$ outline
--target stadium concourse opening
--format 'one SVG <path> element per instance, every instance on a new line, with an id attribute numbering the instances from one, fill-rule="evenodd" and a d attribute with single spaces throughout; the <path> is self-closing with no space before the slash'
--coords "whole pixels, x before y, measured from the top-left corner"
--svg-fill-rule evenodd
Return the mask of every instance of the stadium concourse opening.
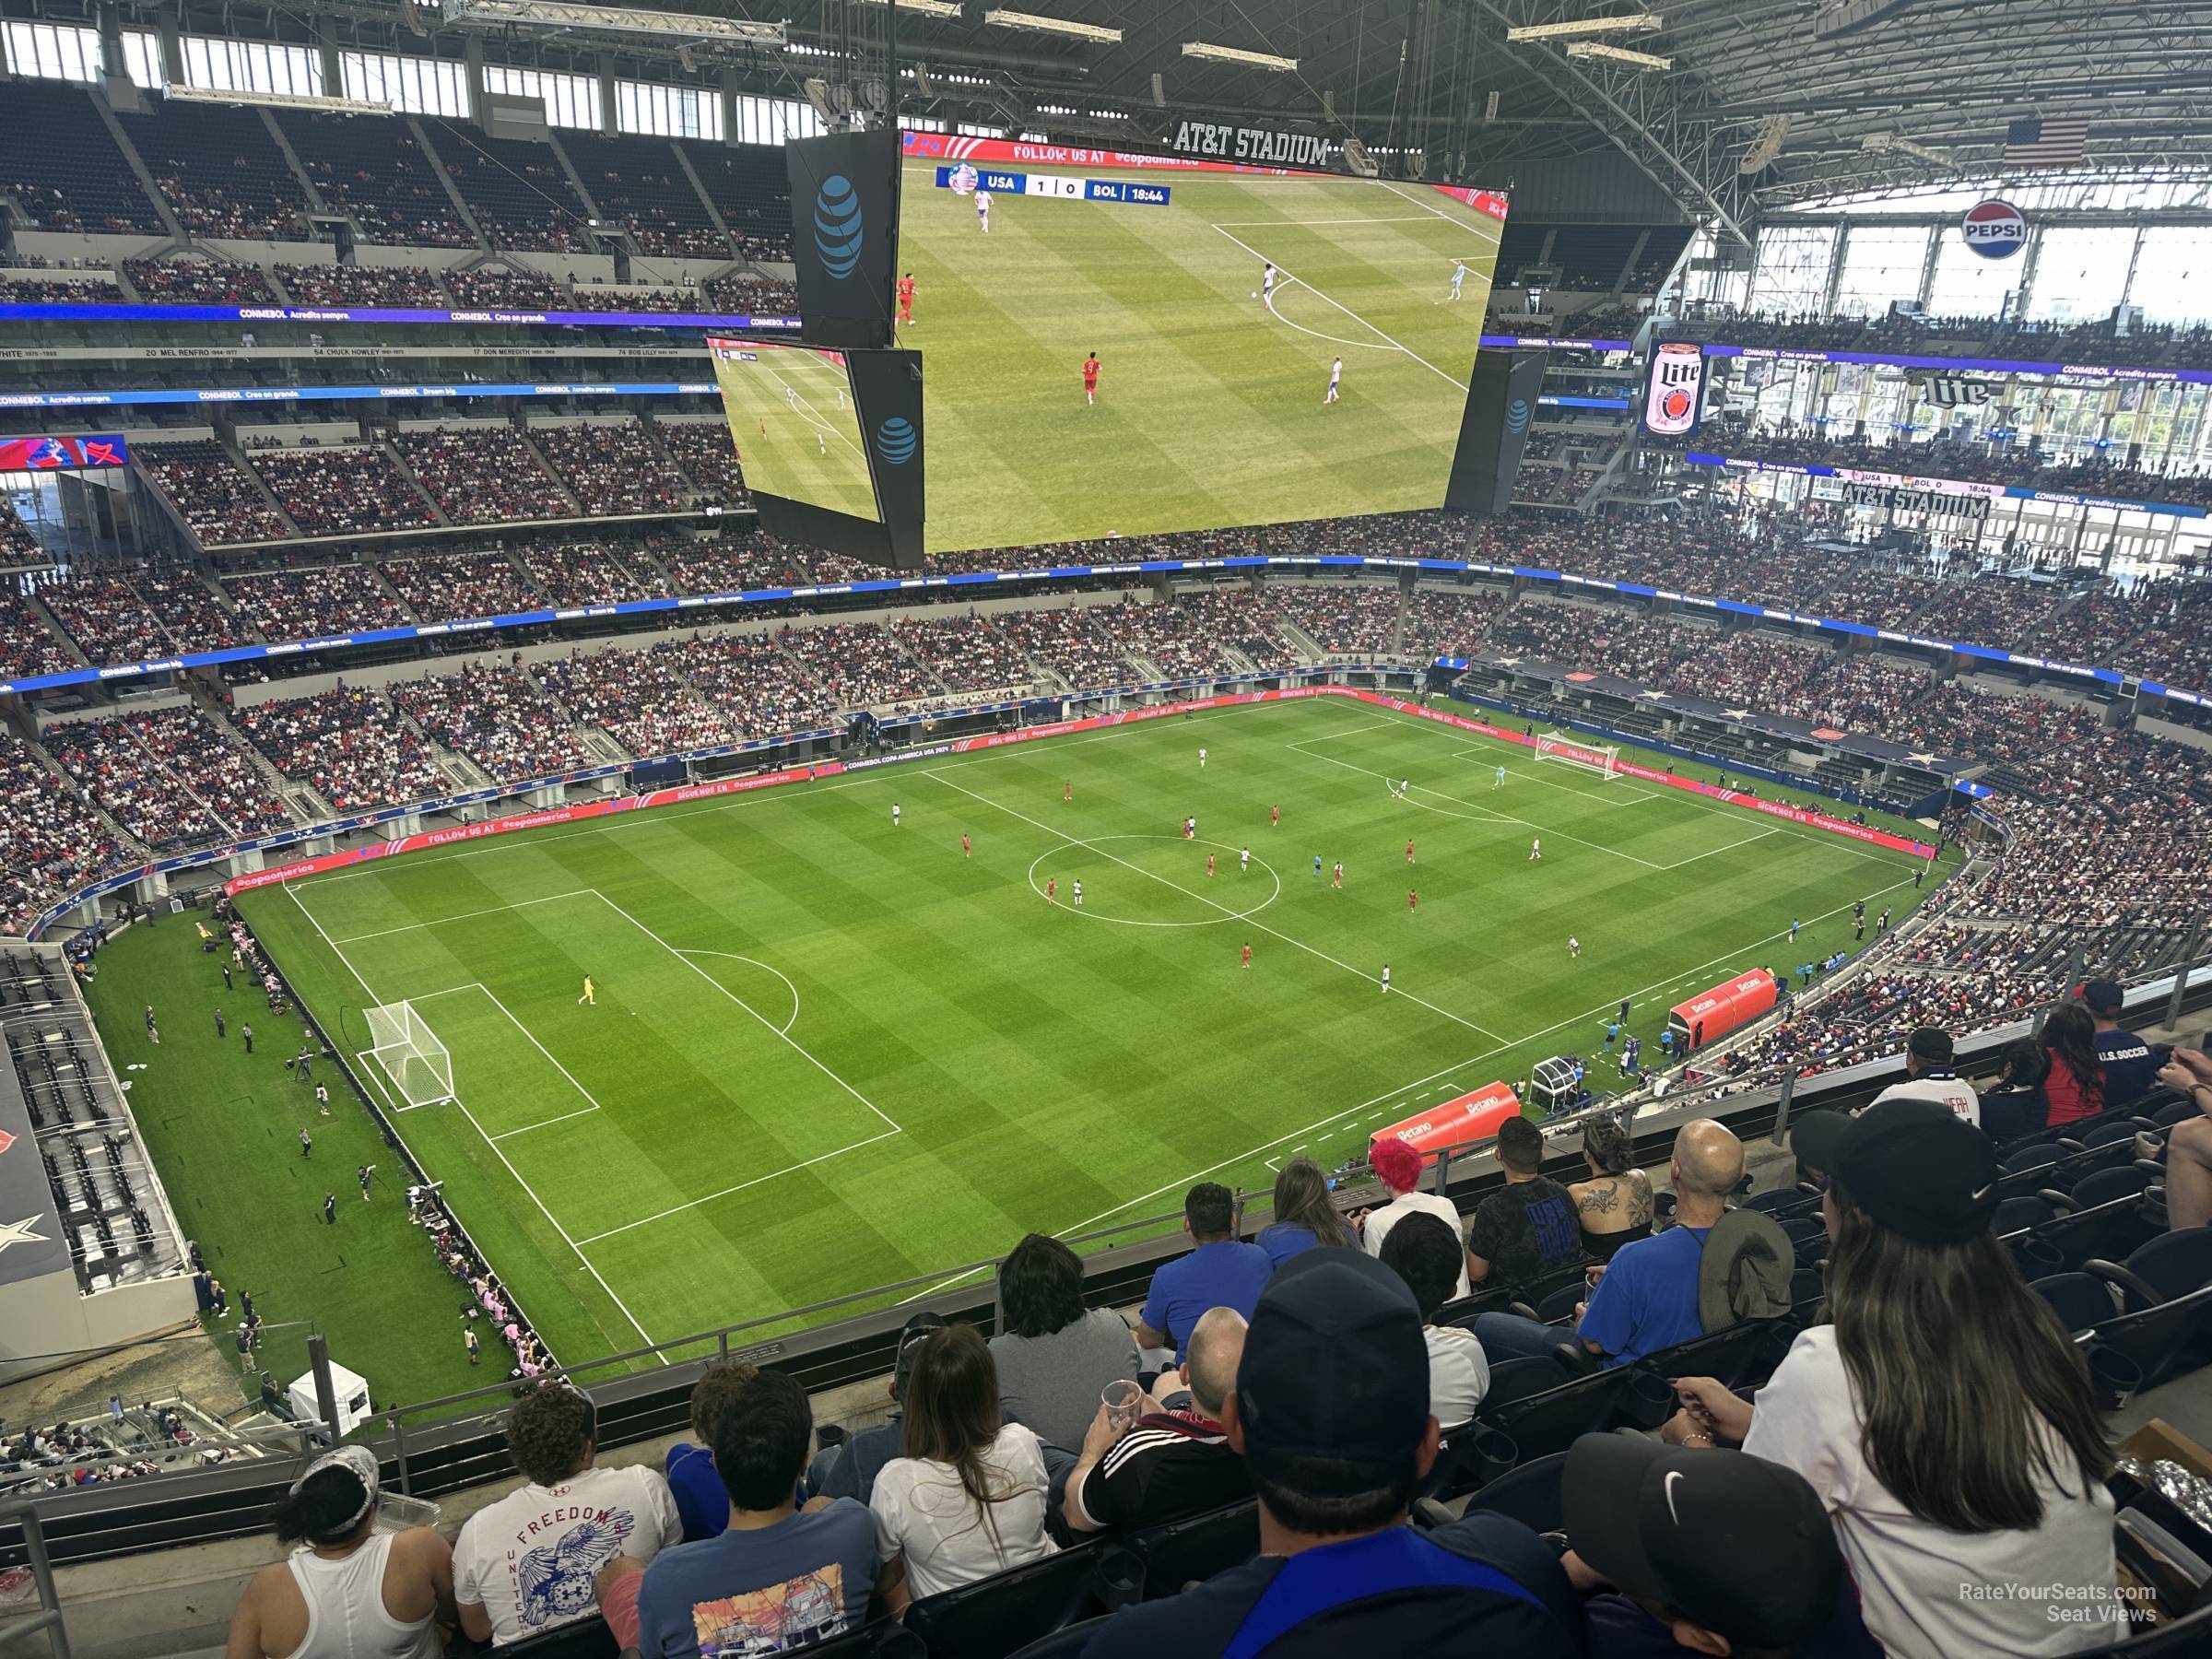
<path id="1" fill-rule="evenodd" d="M 1937 886 L 1915 887 L 1914 825 L 1875 840 L 1719 795 L 1538 765 L 1520 735 L 1327 695 L 1223 708 L 382 858 L 241 892 L 241 912 L 326 1024 L 347 1004 L 410 1000 L 451 1055 L 453 1102 L 394 1115 L 410 1153 L 437 1176 L 557 1355 L 572 1359 L 976 1260 L 1013 1230 L 1080 1230 L 1171 1200 L 1180 1171 L 1261 1187 L 1286 1157 L 1357 1159 L 1368 1131 L 1592 1039 L 1623 996 L 1656 1039 L 1668 1005 L 1723 969 L 1783 959 L 1794 919 L 1835 928 L 1860 900 L 1903 912 Z"/>

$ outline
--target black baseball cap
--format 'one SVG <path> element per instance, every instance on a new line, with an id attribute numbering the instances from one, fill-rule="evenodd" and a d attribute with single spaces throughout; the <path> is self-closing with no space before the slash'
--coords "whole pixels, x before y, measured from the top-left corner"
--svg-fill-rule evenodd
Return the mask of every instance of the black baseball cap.
<path id="1" fill-rule="evenodd" d="M 1984 1132 L 1940 1102 L 1900 1099 L 1876 1103 L 1849 1123 L 1825 1171 L 1843 1184 L 1851 1199 L 1878 1226 L 1923 1244 L 1959 1244 L 1988 1230 L 1999 1202 L 1995 1189 L 2001 1174 L 1993 1144 Z"/>
<path id="2" fill-rule="evenodd" d="M 1805 1641 L 1828 1623 L 1839 1606 L 1845 1571 L 1831 1524 L 1813 1488 L 1796 1472 L 1738 1451 L 1672 1448 L 1635 1434 L 1589 1433 L 1577 1439 L 1568 1455 L 1562 1487 L 1567 1539 L 1582 1559 L 1627 1594 L 1666 1606 L 1740 1647 L 1785 1650 Z"/>
<path id="3" fill-rule="evenodd" d="M 900 1330 L 895 1364 L 894 1383 L 901 1389 L 910 1377 L 922 1339 L 947 1327 L 947 1322 L 940 1315 L 925 1310 L 912 1315 Z"/>
<path id="4" fill-rule="evenodd" d="M 1399 1477 L 1421 1442 L 1430 1418 L 1429 1361 L 1420 1316 L 1410 1290 L 1395 1272 L 1362 1252 L 1316 1249 L 1295 1256 L 1271 1277 L 1251 1318 L 1237 1374 L 1237 1396 L 1247 1465 L 1261 1478 L 1287 1457 L 1327 1458 L 1373 1469 L 1380 1486 Z"/>
<path id="5" fill-rule="evenodd" d="M 1950 1033 L 1939 1028 L 1923 1027 L 1914 1030 L 1910 1035 L 1907 1045 L 1909 1053 L 1921 1061 L 1947 1065 L 1954 1059 L 1954 1046 Z"/>
<path id="6" fill-rule="evenodd" d="M 2081 987 L 2081 999 L 2093 1013 L 2109 1017 L 2116 1017 L 2123 1011 L 2124 997 L 2124 988 L 2112 979 L 2099 978 L 2086 981 Z"/>
<path id="7" fill-rule="evenodd" d="M 1853 1120 L 1848 1112 L 1819 1108 L 1793 1120 L 1790 1129 L 1790 1150 L 1800 1162 L 1824 1175 L 1833 1175 L 1838 1147 Z"/>

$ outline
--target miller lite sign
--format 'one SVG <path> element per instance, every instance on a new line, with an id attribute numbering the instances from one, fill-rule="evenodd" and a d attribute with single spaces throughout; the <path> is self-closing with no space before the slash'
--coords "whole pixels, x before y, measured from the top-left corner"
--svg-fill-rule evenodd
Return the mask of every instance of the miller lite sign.
<path id="1" fill-rule="evenodd" d="M 1656 437 L 1685 437 L 1696 431 L 1701 411 L 1703 357 L 1700 345 L 1691 341 L 1667 341 L 1653 347 L 1641 421 L 1646 430 Z"/>
<path id="2" fill-rule="evenodd" d="M 1961 233 L 1966 245 L 1981 257 L 1995 260 L 2009 258 L 2018 253 L 2026 244 L 2028 230 L 2027 221 L 2016 206 L 1992 198 L 1977 204 L 1967 211 L 1961 221 Z"/>

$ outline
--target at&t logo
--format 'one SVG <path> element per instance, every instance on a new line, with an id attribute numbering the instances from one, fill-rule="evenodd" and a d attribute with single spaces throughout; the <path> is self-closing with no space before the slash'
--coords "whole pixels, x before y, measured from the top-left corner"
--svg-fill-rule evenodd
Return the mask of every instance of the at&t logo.
<path id="1" fill-rule="evenodd" d="M 876 445 L 879 455 L 888 465 L 902 465 L 912 458 L 916 449 L 918 436 L 914 428 L 905 418 L 894 416 L 880 423 L 876 435 Z"/>
<path id="2" fill-rule="evenodd" d="M 814 240 L 828 276 L 841 281 L 851 276 L 858 265 L 865 232 L 862 208 L 851 182 L 841 174 L 832 174 L 819 186 L 814 210 Z"/>

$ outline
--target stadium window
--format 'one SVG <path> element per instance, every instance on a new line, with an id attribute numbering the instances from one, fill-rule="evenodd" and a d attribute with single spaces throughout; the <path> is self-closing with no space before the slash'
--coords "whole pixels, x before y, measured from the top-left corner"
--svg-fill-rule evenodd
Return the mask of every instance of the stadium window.
<path id="1" fill-rule="evenodd" d="M 187 36 L 182 41 L 186 86 L 196 88 L 222 91 L 246 91 L 301 96 L 322 96 L 324 89 L 320 55 L 313 49 L 256 41 Z"/>
<path id="2" fill-rule="evenodd" d="M 159 91 L 166 85 L 166 77 L 162 70 L 158 35 L 149 30 L 124 30 L 121 36 L 126 76 L 142 89 Z"/>
<path id="3" fill-rule="evenodd" d="M 544 105 L 548 124 L 580 130 L 597 130 L 600 125 L 597 84 L 590 76 L 488 65 L 484 69 L 486 90 L 505 95 L 538 99 Z"/>
<path id="4" fill-rule="evenodd" d="M 1050 142 L 1049 135 L 1035 131 L 1024 131 L 1019 135 L 1019 142 L 1042 144 Z"/>
<path id="5" fill-rule="evenodd" d="M 947 125 L 943 121 L 933 118 L 915 117 L 907 119 L 901 124 L 914 130 L 940 134 L 947 132 Z"/>
<path id="6" fill-rule="evenodd" d="M 372 104 L 387 104 L 401 112 L 465 120 L 468 111 L 466 71 L 463 64 L 434 59 L 349 52 L 341 54 L 341 75 L 346 98 Z"/>
<path id="7" fill-rule="evenodd" d="M 719 141 L 724 131 L 720 100 L 711 91 L 618 79 L 616 84 L 618 130 L 665 136 Z"/>
<path id="8" fill-rule="evenodd" d="M 2200 288 L 2192 295 L 2192 282 L 2212 276 L 2212 227 L 2151 227 L 2145 230 L 2125 301 L 2142 308 L 2147 322 L 2164 323 L 2193 322 L 2212 315 L 2212 298 Z"/>
<path id="9" fill-rule="evenodd" d="M 2022 276 L 2023 261 L 2018 255 L 2002 260 L 1987 258 L 1972 251 L 1954 225 L 1942 228 L 1935 272 L 1926 304 L 1932 315 L 1949 317 L 1994 317 L 2002 312 L 2006 296 L 2014 289 Z"/>
<path id="10" fill-rule="evenodd" d="M 2136 233 L 2101 226 L 2061 226 L 2043 229 L 2035 254 L 2036 264 L 2029 296 L 2028 316 L 2033 320 L 2077 322 L 2101 319 L 2122 301 L 2134 258 Z"/>
<path id="11" fill-rule="evenodd" d="M 1923 226 L 1853 226 L 1845 238 L 1835 310 L 1842 315 L 1881 316 L 1896 300 L 1917 300 L 1920 295 L 1932 227 Z"/>
<path id="12" fill-rule="evenodd" d="M 789 139 L 818 135 L 823 130 L 821 121 L 809 104 L 741 94 L 735 100 L 736 138 L 743 143 L 780 147 Z"/>
<path id="13" fill-rule="evenodd" d="M 101 61 L 98 30 L 92 28 L 39 23 L 10 19 L 5 23 L 8 66 L 14 74 L 26 77 L 95 82 L 101 78 Z"/>
<path id="14" fill-rule="evenodd" d="M 1759 231 L 1749 290 L 1749 303 L 1754 311 L 1784 313 L 1821 310 L 1826 304 L 1830 273 L 1839 233 L 1838 226 L 1772 226 Z"/>
<path id="15" fill-rule="evenodd" d="M 955 132 L 959 135 L 990 138 L 998 138 L 1004 136 L 1003 130 L 997 127 L 967 123 L 956 124 Z"/>

